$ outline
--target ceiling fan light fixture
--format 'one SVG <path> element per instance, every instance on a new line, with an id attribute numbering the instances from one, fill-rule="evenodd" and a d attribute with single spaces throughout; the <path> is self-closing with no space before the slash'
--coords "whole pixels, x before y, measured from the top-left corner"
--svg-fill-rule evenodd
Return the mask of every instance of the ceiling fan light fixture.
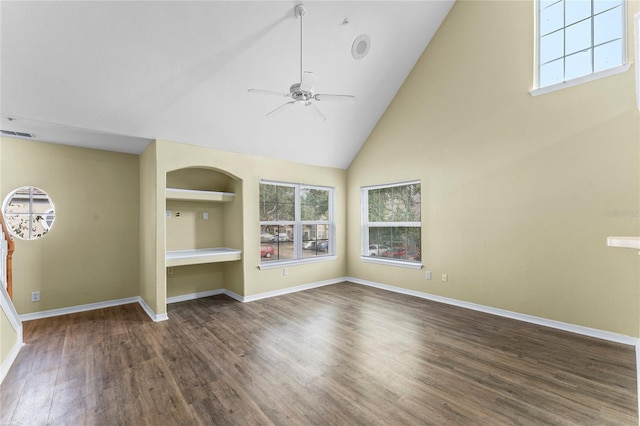
<path id="1" fill-rule="evenodd" d="M 369 36 L 365 34 L 361 34 L 355 39 L 352 45 L 351 52 L 354 59 L 361 59 L 365 57 L 369 51 L 371 42 Z"/>

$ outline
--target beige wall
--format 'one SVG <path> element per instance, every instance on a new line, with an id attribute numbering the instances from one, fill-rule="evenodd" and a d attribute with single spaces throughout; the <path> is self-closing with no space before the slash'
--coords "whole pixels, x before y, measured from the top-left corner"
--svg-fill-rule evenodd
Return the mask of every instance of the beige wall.
<path id="1" fill-rule="evenodd" d="M 160 187 L 157 181 L 156 141 L 150 143 L 139 158 L 140 168 L 140 201 L 140 287 L 139 294 L 148 306 L 157 314 L 166 314 L 166 288 L 157 285 L 159 274 L 157 265 L 164 262 L 164 225 L 159 230 L 158 225 L 163 220 L 164 210 L 159 210 L 159 197 L 164 197 L 164 189 Z M 159 271 L 164 278 L 164 270 Z M 156 234 L 162 231 L 162 235 Z"/>
<path id="2" fill-rule="evenodd" d="M 640 188 L 639 161 L 639 113 L 636 108 L 634 71 L 537 97 L 529 95 L 533 77 L 533 3 L 521 1 L 458 1 L 349 169 L 349 245 L 348 272 L 351 276 L 564 322 L 638 337 L 639 293 L 639 257 L 636 251 L 605 247 L 607 235 L 640 235 L 638 213 Z M 422 180 L 423 271 L 361 263 L 359 259 L 360 230 L 359 187 L 412 179 Z M 432 281 L 425 280 L 424 269 L 434 272 Z M 632 2 L 629 17 L 637 10 L 637 2 Z M 622 216 L 610 213 L 615 210 L 631 212 Z M 447 273 L 450 281 L 442 283 L 441 274 Z"/>
<path id="3" fill-rule="evenodd" d="M 1 183 L 2 198 L 17 187 L 31 185 L 41 188 L 49 194 L 56 208 L 56 219 L 51 231 L 42 239 L 31 241 L 16 240 L 16 247 L 13 259 L 13 288 L 14 304 L 18 313 L 23 314 L 135 296 L 139 295 L 139 219 L 138 156 L 7 138 L 2 138 L 0 148 L 2 152 Z M 41 291 L 41 301 L 32 303 L 29 296 L 32 291 Z"/>
<path id="4" fill-rule="evenodd" d="M 187 167 L 207 167 L 227 173 L 234 177 L 232 191 L 236 193 L 236 200 L 224 209 L 224 244 L 229 247 L 243 249 L 242 262 L 227 262 L 224 268 L 224 285 L 221 286 L 212 279 L 211 289 L 223 287 L 244 296 L 342 277 L 346 271 L 345 251 L 346 245 L 346 213 L 344 209 L 346 192 L 346 170 L 310 166 L 272 159 L 220 151 L 165 141 L 156 141 L 158 153 L 158 169 L 157 176 L 163 187 L 167 172 Z M 289 274 L 283 277 L 282 268 L 267 270 L 259 270 L 260 259 L 259 220 L 259 179 L 333 186 L 336 192 L 336 250 L 339 255 L 335 261 L 289 266 Z M 157 270 L 157 274 L 166 278 L 164 264 L 160 264 Z M 174 274 L 180 274 L 183 267 L 174 268 Z M 164 202 L 158 202 L 158 208 L 164 210 Z M 160 237 L 164 227 L 159 225 L 158 237 Z M 161 288 L 165 283 L 159 279 L 158 284 Z M 170 290 L 170 295 L 176 295 L 174 290 Z"/>

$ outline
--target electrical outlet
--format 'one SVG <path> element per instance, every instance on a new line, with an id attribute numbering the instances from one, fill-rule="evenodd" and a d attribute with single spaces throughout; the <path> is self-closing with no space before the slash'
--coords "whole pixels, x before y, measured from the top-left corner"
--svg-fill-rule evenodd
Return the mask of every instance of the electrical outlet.
<path id="1" fill-rule="evenodd" d="M 283 268 L 283 275 L 286 276 L 287 276 L 289 271 L 288 272 L 288 268 L 284 267 L 286 268 Z"/>
<path id="2" fill-rule="evenodd" d="M 35 292 L 31 292 L 31 302 L 39 302 L 40 300 L 40 291 L 33 291 Z"/>
<path id="3" fill-rule="evenodd" d="M 431 280 L 432 278 L 431 271 L 425 271 L 425 277 L 427 280 Z"/>
<path id="4" fill-rule="evenodd" d="M 175 213 L 175 217 L 177 218 L 181 216 L 181 212 L 180 211 L 176 211 Z"/>
<path id="5" fill-rule="evenodd" d="M 447 282 L 448 280 L 448 274 L 444 273 L 442 275 L 442 282 Z"/>

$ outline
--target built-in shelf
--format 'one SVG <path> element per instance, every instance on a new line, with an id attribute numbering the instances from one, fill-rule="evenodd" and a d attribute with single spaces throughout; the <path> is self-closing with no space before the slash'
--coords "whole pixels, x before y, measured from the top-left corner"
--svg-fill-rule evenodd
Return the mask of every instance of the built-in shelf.
<path id="1" fill-rule="evenodd" d="M 173 188 L 166 188 L 166 194 L 165 192 L 166 199 L 171 200 L 197 201 L 218 202 L 229 202 L 234 199 L 235 195 L 234 193 L 210 191 L 196 190 Z"/>
<path id="2" fill-rule="evenodd" d="M 640 237 L 633 237 L 615 236 L 607 237 L 607 245 L 611 247 L 615 247 L 636 249 L 640 250 Z"/>
<path id="3" fill-rule="evenodd" d="M 220 262 L 225 262 L 241 260 L 241 250 L 222 247 L 218 248 L 209 248 L 185 250 L 169 251 L 166 252 L 166 266 L 169 267 Z"/>

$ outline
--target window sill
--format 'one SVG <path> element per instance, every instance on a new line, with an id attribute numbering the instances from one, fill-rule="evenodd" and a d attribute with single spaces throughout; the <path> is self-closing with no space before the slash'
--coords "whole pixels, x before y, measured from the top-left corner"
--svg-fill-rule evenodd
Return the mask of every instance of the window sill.
<path id="1" fill-rule="evenodd" d="M 414 269 L 422 269 L 423 265 L 419 262 L 415 262 L 402 260 L 394 260 L 381 258 L 377 257 L 361 256 L 360 258 L 363 262 L 379 264 L 394 266 L 407 268 Z"/>
<path id="2" fill-rule="evenodd" d="M 312 258 L 298 259 L 271 261 L 259 264 L 258 267 L 261 270 L 265 270 L 279 268 L 289 266 L 308 264 L 329 261 L 336 261 L 336 255 L 326 255 Z"/>
<path id="3" fill-rule="evenodd" d="M 566 88 L 575 86 L 592 81 L 611 76 L 625 72 L 630 69 L 631 63 L 627 63 L 616 67 L 590 74 L 552 85 L 534 89 L 530 91 L 531 96 L 536 96 L 557 91 Z"/>

